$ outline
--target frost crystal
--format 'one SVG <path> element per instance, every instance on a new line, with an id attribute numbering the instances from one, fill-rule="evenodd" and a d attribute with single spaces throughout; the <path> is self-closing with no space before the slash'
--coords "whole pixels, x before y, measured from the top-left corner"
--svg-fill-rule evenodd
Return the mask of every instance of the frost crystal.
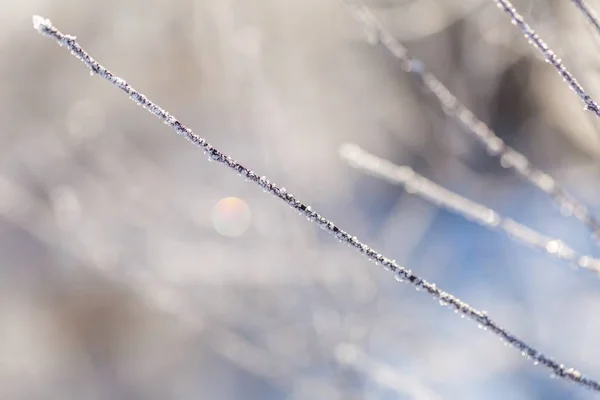
<path id="1" fill-rule="evenodd" d="M 33 25 L 34 29 L 38 30 L 40 33 L 45 34 L 45 29 L 46 29 L 51 26 L 51 24 L 49 20 L 35 14 L 32 18 Z"/>

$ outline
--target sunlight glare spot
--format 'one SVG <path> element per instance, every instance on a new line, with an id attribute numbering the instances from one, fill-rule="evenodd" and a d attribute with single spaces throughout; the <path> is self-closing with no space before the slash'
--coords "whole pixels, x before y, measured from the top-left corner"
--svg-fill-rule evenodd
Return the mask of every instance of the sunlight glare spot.
<path id="1" fill-rule="evenodd" d="M 249 207 L 246 202 L 241 199 L 234 197 L 229 197 L 219 200 L 213 208 L 212 217 L 213 226 L 218 233 L 224 236 L 231 237 L 236 237 L 242 235 L 249 227 L 251 220 L 251 212 Z"/>

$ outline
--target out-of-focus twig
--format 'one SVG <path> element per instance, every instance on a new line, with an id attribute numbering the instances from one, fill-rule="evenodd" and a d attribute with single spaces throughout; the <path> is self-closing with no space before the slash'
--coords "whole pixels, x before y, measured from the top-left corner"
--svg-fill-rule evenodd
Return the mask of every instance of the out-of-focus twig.
<path id="1" fill-rule="evenodd" d="M 585 0 L 571 0 L 580 10 L 588 20 L 591 25 L 593 26 L 596 31 L 596 33 L 600 35 L 600 20 L 597 13 L 595 11 Z"/>
<path id="2" fill-rule="evenodd" d="M 567 69 L 563 64 L 562 61 L 546 43 L 539 36 L 535 31 L 524 19 L 509 0 L 494 0 L 499 8 L 505 12 L 511 19 L 512 23 L 518 27 L 531 45 L 537 49 L 548 63 L 552 65 L 557 72 L 567 84 L 571 90 L 575 92 L 585 104 L 585 109 L 591 111 L 600 117 L 600 107 L 591 97 Z"/>
<path id="3" fill-rule="evenodd" d="M 335 357 L 340 364 L 351 367 L 363 374 L 373 381 L 402 395 L 408 395 L 411 399 L 418 400 L 439 400 L 442 398 L 414 376 L 403 374 L 396 369 L 372 359 L 355 345 L 348 343 L 343 343 L 337 346 L 335 353 Z"/>
<path id="4" fill-rule="evenodd" d="M 345 144 L 340 149 L 340 156 L 353 167 L 393 183 L 402 185 L 408 193 L 414 194 L 436 205 L 450 210 L 489 229 L 503 231 L 511 239 L 543 251 L 556 258 L 568 261 L 578 266 L 600 274 L 600 260 L 587 255 L 580 255 L 560 240 L 546 236 L 509 218 L 504 217 L 495 211 L 481 204 L 468 199 L 437 184 L 418 174 L 408 166 L 399 166 L 389 161 L 374 155 L 353 144 Z"/>
<path id="5" fill-rule="evenodd" d="M 528 159 L 522 154 L 507 145 L 483 122 L 479 119 L 449 91 L 437 77 L 427 71 L 421 61 L 410 57 L 406 49 L 380 22 L 370 11 L 368 7 L 356 0 L 346 0 L 357 18 L 366 27 L 372 43 L 381 42 L 400 62 L 403 69 L 411 74 L 416 81 L 438 102 L 445 113 L 457 121 L 476 139 L 484 146 L 490 155 L 498 157 L 503 167 L 511 169 L 522 178 L 538 189 L 550 196 L 561 209 L 571 214 L 581 222 L 600 240 L 600 221 L 593 216 L 585 206 L 570 194 L 550 175 L 532 166 Z"/>

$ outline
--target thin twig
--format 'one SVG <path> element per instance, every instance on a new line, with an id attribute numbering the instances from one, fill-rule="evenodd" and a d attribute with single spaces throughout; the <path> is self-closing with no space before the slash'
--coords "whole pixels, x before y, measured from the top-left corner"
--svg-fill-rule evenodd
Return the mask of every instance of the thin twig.
<path id="1" fill-rule="evenodd" d="M 535 168 L 523 154 L 508 146 L 483 122 L 479 119 L 449 91 L 437 77 L 426 70 L 424 64 L 420 60 L 410 57 L 406 49 L 381 23 L 371 12 L 368 7 L 356 0 L 346 0 L 355 16 L 367 29 L 371 40 L 375 43 L 379 42 L 385 46 L 391 54 L 399 60 L 402 68 L 411 75 L 421 86 L 425 92 L 429 94 L 439 103 L 445 114 L 457 121 L 476 139 L 484 146 L 489 154 L 499 158 L 501 165 L 505 168 L 510 168 L 526 181 L 551 197 L 564 214 L 573 216 L 585 225 L 588 230 L 595 236 L 596 240 L 600 240 L 600 223 L 581 202 L 577 200 L 562 187 L 553 177 L 541 170 Z"/>
<path id="2" fill-rule="evenodd" d="M 517 11 L 513 5 L 509 0 L 494 0 L 499 8 L 503 10 L 511 19 L 512 23 L 519 28 L 532 46 L 537 48 L 547 62 L 550 63 L 567 84 L 580 98 L 585 104 L 585 109 L 593 112 L 600 117 L 600 108 L 598 105 L 584 89 L 562 63 L 562 61 L 537 34 Z"/>
<path id="3" fill-rule="evenodd" d="M 97 74 L 122 90 L 136 103 L 145 108 L 159 119 L 195 145 L 202 149 L 209 159 L 223 164 L 245 178 L 245 179 L 258 185 L 266 192 L 284 201 L 292 208 L 325 231 L 359 252 L 377 265 L 380 265 L 393 274 L 397 280 L 410 283 L 418 290 L 423 290 L 439 301 L 441 305 L 448 306 L 479 324 L 482 329 L 488 329 L 508 344 L 520 351 L 522 355 L 547 368 L 560 377 L 600 392 L 600 382 L 584 376 L 579 371 L 567 367 L 542 353 L 503 328 L 485 313 L 476 309 L 454 296 L 441 290 L 435 285 L 414 274 L 410 270 L 398 265 L 395 261 L 385 257 L 346 232 L 338 228 L 335 224 L 314 211 L 310 207 L 298 200 L 284 189 L 271 182 L 264 176 L 260 176 L 223 153 L 195 134 L 178 120 L 128 84 L 125 80 L 114 75 L 95 60 L 78 44 L 73 36 L 63 34 L 54 27 L 49 20 L 35 15 L 33 21 L 34 28 L 40 33 L 57 41 L 59 45 L 64 46 L 90 69 L 92 73 Z"/>
<path id="4" fill-rule="evenodd" d="M 598 15 L 592 7 L 584 0 L 571 0 L 581 11 L 588 20 L 590 24 L 592 24 L 598 34 L 600 35 L 600 21 Z"/>
<path id="5" fill-rule="evenodd" d="M 385 159 L 376 156 L 353 144 L 345 144 L 340 149 L 340 156 L 351 166 L 392 183 L 402 185 L 408 193 L 416 195 L 429 202 L 452 211 L 489 229 L 503 231 L 507 236 L 516 241 L 543 251 L 553 257 L 573 264 L 600 274 L 600 260 L 587 255 L 581 255 L 568 246 L 561 240 L 546 236 L 509 218 L 504 217 L 497 212 L 479 203 L 475 202 L 449 190 L 416 173 L 413 169 L 407 166 L 399 166 Z"/>

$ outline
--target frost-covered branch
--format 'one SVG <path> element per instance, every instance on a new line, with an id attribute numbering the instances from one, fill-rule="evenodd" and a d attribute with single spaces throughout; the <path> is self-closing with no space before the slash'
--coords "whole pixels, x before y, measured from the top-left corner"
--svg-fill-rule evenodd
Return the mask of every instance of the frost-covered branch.
<path id="1" fill-rule="evenodd" d="M 419 290 L 425 291 L 442 305 L 449 307 L 479 324 L 481 328 L 491 331 L 506 343 L 519 351 L 522 355 L 547 368 L 560 377 L 600 392 L 600 382 L 584 376 L 577 370 L 569 368 L 540 352 L 502 327 L 485 313 L 472 307 L 458 298 L 440 289 L 435 285 L 418 276 L 408 269 L 398 265 L 395 261 L 385 257 L 340 228 L 332 222 L 311 209 L 311 207 L 298 200 L 284 188 L 280 187 L 249 169 L 211 145 L 204 139 L 198 136 L 173 116 L 132 87 L 123 79 L 114 75 L 95 60 L 78 44 L 73 36 L 63 34 L 54 27 L 49 20 L 35 15 L 33 21 L 34 28 L 40 33 L 53 39 L 66 48 L 89 68 L 91 72 L 105 79 L 127 94 L 134 102 L 143 107 L 192 143 L 203 150 L 209 159 L 220 163 L 242 176 L 245 180 L 255 183 L 265 191 L 280 199 L 297 212 L 343 243 L 354 249 L 374 263 L 392 273 L 397 280 L 407 282 Z"/>
<path id="2" fill-rule="evenodd" d="M 381 23 L 370 11 L 368 7 L 356 0 L 346 0 L 355 16 L 364 26 L 374 43 L 380 42 L 399 60 L 403 69 L 411 74 L 424 90 L 438 102 L 445 113 L 457 121 L 476 139 L 484 146 L 489 154 L 499 158 L 501 165 L 505 168 L 510 168 L 522 178 L 543 192 L 550 196 L 563 212 L 570 213 L 587 227 L 598 239 L 600 235 L 600 221 L 593 217 L 586 207 L 571 195 L 550 175 L 532 166 L 528 159 L 522 154 L 505 144 L 485 123 L 480 120 L 448 90 L 437 77 L 427 71 L 421 61 L 410 57 L 406 49 Z"/>
<path id="3" fill-rule="evenodd" d="M 551 64 L 568 85 L 580 98 L 585 104 L 585 109 L 593 112 L 600 117 L 600 108 L 598 105 L 584 89 L 562 63 L 562 61 L 537 34 L 517 11 L 513 5 L 509 0 L 494 0 L 499 8 L 505 12 L 511 19 L 512 23 L 520 29 L 530 44 L 538 50 L 547 62 Z"/>
<path id="4" fill-rule="evenodd" d="M 509 218 L 504 217 L 492 209 L 457 194 L 437 184 L 418 174 L 408 166 L 399 166 L 389 161 L 374 155 L 353 144 L 345 144 L 340 149 L 340 156 L 352 166 L 376 177 L 384 179 L 394 184 L 402 185 L 407 192 L 418 196 L 436 205 L 452 211 L 489 229 L 502 231 L 509 237 L 514 240 L 545 252 L 553 257 L 570 262 L 578 266 L 600 274 L 600 260 L 587 255 L 581 255 L 568 246 L 561 240 L 546 236 Z"/>
<path id="5" fill-rule="evenodd" d="M 588 21 L 594 28 L 599 35 L 600 33 L 600 21 L 598 15 L 592 7 L 584 0 L 571 0 L 580 10 L 588 20 Z"/>

